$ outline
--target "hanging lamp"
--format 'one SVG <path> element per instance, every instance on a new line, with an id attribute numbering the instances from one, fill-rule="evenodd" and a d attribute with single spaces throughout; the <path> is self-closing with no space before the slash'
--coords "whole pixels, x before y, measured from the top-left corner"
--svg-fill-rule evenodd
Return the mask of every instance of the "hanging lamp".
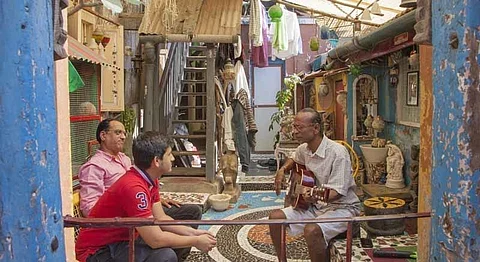
<path id="1" fill-rule="evenodd" d="M 280 20 L 283 15 L 283 11 L 281 7 L 277 4 L 274 4 L 276 5 L 273 5 L 269 8 L 268 13 L 269 17 L 270 17 L 272 22 L 280 22 Z"/>

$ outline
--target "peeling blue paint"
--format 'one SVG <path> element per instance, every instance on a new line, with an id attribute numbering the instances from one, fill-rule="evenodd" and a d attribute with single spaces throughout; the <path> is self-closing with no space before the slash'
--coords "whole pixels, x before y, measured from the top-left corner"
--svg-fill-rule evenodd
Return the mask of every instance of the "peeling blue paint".
<path id="1" fill-rule="evenodd" d="M 52 1 L 44 0 L 0 1 L 0 30 L 3 34 L 0 38 L 0 56 L 3 60 L 0 65 L 0 147 L 4 151 L 0 155 L 0 216 L 0 261 L 65 261 L 65 251 L 63 233 L 63 221 L 57 218 L 61 215 L 61 199 L 58 166 L 57 123 L 56 119 L 53 54 L 53 36 Z"/>
<path id="2" fill-rule="evenodd" d="M 480 1 L 468 0 L 462 1 L 438 0 L 432 2 L 432 20 L 434 52 L 433 57 L 433 88 L 434 100 L 433 133 L 432 204 L 433 217 L 430 244 L 430 258 L 436 261 L 480 261 L 480 225 L 479 210 L 480 151 L 479 132 L 480 119 L 479 60 L 478 45 L 480 22 Z M 456 35 L 458 39 L 458 50 L 451 46 L 448 41 Z"/>

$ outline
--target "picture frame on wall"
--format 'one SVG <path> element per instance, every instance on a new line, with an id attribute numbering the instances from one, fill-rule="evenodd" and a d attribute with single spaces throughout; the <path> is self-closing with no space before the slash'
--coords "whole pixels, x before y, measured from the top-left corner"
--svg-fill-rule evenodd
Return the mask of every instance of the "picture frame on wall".
<path id="1" fill-rule="evenodd" d="M 413 72 L 408 72 L 407 75 L 407 83 L 406 98 L 406 102 L 407 106 L 418 106 L 419 98 L 419 73 L 420 72 L 417 71 Z"/>

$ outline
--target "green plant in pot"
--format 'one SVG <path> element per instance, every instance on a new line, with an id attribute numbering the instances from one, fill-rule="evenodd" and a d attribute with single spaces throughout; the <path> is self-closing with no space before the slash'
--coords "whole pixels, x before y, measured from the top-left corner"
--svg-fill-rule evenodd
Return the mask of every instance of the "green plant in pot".
<path id="1" fill-rule="evenodd" d="M 285 118 L 289 118 L 292 113 L 291 106 L 294 93 L 296 85 L 300 83 L 301 81 L 300 77 L 295 74 L 289 76 L 284 79 L 285 88 L 277 92 L 276 97 L 276 104 L 279 110 L 272 115 L 270 120 L 269 131 L 273 130 L 275 123 L 282 126 L 282 122 Z M 280 140 L 280 130 L 276 133 L 275 137 L 274 148 Z"/>
<path id="2" fill-rule="evenodd" d="M 351 73 L 354 77 L 358 77 L 361 73 L 362 72 L 361 65 L 359 64 L 351 64 L 350 66 L 349 64 L 350 75 Z"/>
<path id="3" fill-rule="evenodd" d="M 124 124 L 125 130 L 127 133 L 124 145 L 124 153 L 128 155 L 130 157 L 132 157 L 132 150 L 131 152 L 133 138 L 133 134 L 135 126 L 136 120 L 136 116 L 135 111 L 131 108 L 125 108 L 125 109 L 120 115 L 120 121 Z"/>

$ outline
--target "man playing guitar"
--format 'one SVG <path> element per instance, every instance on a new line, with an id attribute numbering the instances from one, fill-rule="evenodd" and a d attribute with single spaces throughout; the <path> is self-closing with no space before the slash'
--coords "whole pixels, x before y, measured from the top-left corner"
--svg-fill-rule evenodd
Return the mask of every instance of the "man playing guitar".
<path id="1" fill-rule="evenodd" d="M 289 192 L 296 196 L 301 195 L 304 202 L 309 203 L 302 208 L 296 204 L 279 210 L 275 210 L 270 214 L 269 219 L 288 219 L 293 220 L 335 217 L 347 217 L 359 215 L 360 202 L 354 191 L 355 185 L 352 175 L 350 157 L 345 147 L 323 135 L 323 125 L 320 113 L 310 108 L 306 108 L 296 114 L 293 126 L 295 138 L 302 143 L 296 150 L 294 159 L 289 159 L 277 172 L 275 180 L 275 189 L 278 196 L 285 179 L 285 173 L 295 168 L 297 175 L 303 164 L 305 177 L 310 176 L 310 180 L 306 179 L 308 186 L 296 184 L 299 189 Z M 326 252 L 328 243 L 333 237 L 346 231 L 348 223 L 319 223 L 317 224 L 291 224 L 287 229 L 291 235 L 303 234 L 306 240 L 311 262 L 327 261 L 328 256 Z M 279 261 L 286 261 L 286 257 L 280 257 L 281 225 L 270 225 L 270 233 Z"/>

